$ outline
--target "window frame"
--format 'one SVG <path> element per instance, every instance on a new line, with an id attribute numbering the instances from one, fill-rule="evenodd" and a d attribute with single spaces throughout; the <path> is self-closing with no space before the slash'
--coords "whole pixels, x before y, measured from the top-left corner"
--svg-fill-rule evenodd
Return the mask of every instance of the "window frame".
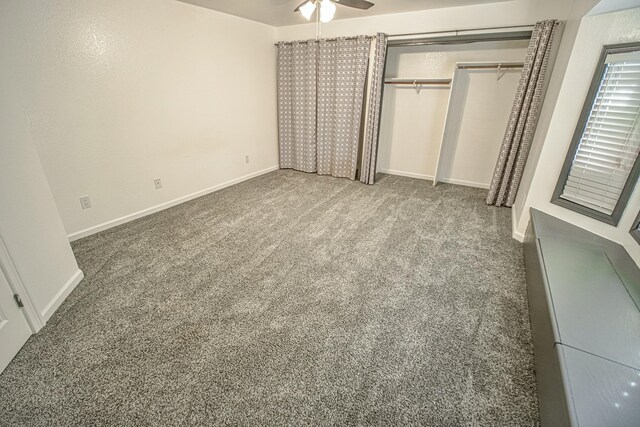
<path id="1" fill-rule="evenodd" d="M 630 233 L 635 240 L 640 244 L 640 212 L 632 224 L 632 229 L 631 227 Z"/>
<path id="2" fill-rule="evenodd" d="M 614 226 L 618 225 L 633 190 L 640 174 L 640 154 L 636 159 L 614 209 L 610 215 L 565 199 L 561 198 L 570 172 L 573 161 L 589 119 L 596 96 L 606 69 L 606 59 L 609 54 L 623 53 L 633 51 L 640 51 L 640 42 L 605 45 L 603 48 L 580 114 L 573 137 L 552 197 L 551 203 L 555 204 L 589 217 Z M 634 233 L 636 240 L 640 239 L 640 232 L 637 237 Z"/>

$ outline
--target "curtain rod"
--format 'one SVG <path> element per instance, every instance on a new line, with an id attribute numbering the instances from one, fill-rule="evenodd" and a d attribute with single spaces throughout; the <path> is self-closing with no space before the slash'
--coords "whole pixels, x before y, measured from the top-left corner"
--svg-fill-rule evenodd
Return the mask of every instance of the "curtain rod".
<path id="1" fill-rule="evenodd" d="M 277 47 L 280 43 L 285 44 L 302 43 L 324 41 L 334 41 L 339 39 L 346 40 L 352 40 L 360 38 L 371 39 L 375 38 L 373 36 L 363 35 L 358 36 L 354 36 L 334 37 L 330 38 L 310 39 L 306 40 L 284 41 L 273 44 Z"/>
<path id="2" fill-rule="evenodd" d="M 422 46 L 435 45 L 458 45 L 485 42 L 503 41 L 524 40 L 530 40 L 532 35 L 532 31 L 522 31 L 518 32 L 488 33 L 477 34 L 450 36 L 406 39 L 389 39 L 388 44 L 389 48 L 398 47 Z"/>
<path id="3" fill-rule="evenodd" d="M 450 32 L 446 35 L 433 35 L 426 37 L 398 38 L 389 38 L 388 43 L 388 47 L 401 47 L 431 45 L 454 45 L 484 42 L 522 40 L 529 40 L 532 36 L 532 30 L 511 31 L 489 32 L 476 33 L 468 32 L 464 34 Z"/>
<path id="4" fill-rule="evenodd" d="M 532 24 L 528 24 L 524 25 L 501 26 L 489 27 L 485 27 L 465 29 L 447 30 L 427 32 L 411 33 L 406 33 L 392 34 L 388 35 L 389 39 L 398 37 L 421 36 L 430 36 L 441 34 L 455 33 L 457 37 L 460 33 L 480 31 L 501 30 L 505 30 L 518 28 L 523 29 L 532 29 L 536 26 Z M 359 37 L 365 37 L 371 39 L 375 38 L 372 36 L 348 36 L 344 37 L 325 38 L 320 40 L 332 41 L 339 39 L 347 39 L 345 40 L 356 39 Z M 312 41 L 318 41 L 313 39 L 308 39 L 310 40 L 285 41 L 273 44 L 277 47 L 279 43 L 288 44 Z M 407 39 L 408 43 L 411 39 Z"/>
<path id="5" fill-rule="evenodd" d="M 406 33 L 392 34 L 388 35 L 389 38 L 396 37 L 421 36 L 426 35 L 430 35 L 450 33 L 456 33 L 456 35 L 461 32 L 483 31 L 519 28 L 528 28 L 533 29 L 536 25 L 528 24 L 523 25 L 501 26 L 489 27 L 485 27 L 465 29 L 447 30 L 427 32 L 410 33 Z"/>

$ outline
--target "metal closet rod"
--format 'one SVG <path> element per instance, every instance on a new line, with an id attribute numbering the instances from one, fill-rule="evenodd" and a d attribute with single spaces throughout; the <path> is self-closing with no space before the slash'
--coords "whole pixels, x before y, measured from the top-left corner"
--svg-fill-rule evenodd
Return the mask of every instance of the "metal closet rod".
<path id="1" fill-rule="evenodd" d="M 523 68 L 524 64 L 494 64 L 492 65 L 458 65 L 457 68 L 462 69 L 514 69 Z"/>
<path id="2" fill-rule="evenodd" d="M 451 83 L 451 79 L 439 79 L 441 80 L 435 79 L 417 79 L 413 80 L 409 79 L 410 80 L 396 80 L 398 81 L 391 80 L 387 80 L 384 82 L 385 84 L 408 85 L 448 85 Z"/>

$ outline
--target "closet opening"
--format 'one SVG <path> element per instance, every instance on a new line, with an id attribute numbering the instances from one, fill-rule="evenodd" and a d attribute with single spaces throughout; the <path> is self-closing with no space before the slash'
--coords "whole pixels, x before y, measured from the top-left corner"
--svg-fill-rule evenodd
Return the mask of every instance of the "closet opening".
<path id="1" fill-rule="evenodd" d="M 529 27 L 511 27 L 507 29 L 491 28 L 466 32 L 454 31 L 425 34 L 409 34 L 390 36 L 386 59 L 384 94 L 382 102 L 377 172 L 430 180 L 434 185 L 441 182 L 484 188 L 489 188 L 516 92 L 532 32 Z"/>

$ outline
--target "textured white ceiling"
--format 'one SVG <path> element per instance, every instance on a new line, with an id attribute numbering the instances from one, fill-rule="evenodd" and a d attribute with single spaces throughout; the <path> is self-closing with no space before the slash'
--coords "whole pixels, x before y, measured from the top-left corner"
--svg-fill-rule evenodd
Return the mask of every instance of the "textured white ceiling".
<path id="1" fill-rule="evenodd" d="M 180 1 L 264 23 L 274 26 L 282 26 L 308 23 L 300 14 L 292 11 L 304 0 L 178 0 Z M 335 19 L 340 19 L 430 9 L 462 6 L 476 4 L 501 2 L 510 0 L 370 0 L 376 5 L 365 11 L 342 6 L 338 6 Z"/>

